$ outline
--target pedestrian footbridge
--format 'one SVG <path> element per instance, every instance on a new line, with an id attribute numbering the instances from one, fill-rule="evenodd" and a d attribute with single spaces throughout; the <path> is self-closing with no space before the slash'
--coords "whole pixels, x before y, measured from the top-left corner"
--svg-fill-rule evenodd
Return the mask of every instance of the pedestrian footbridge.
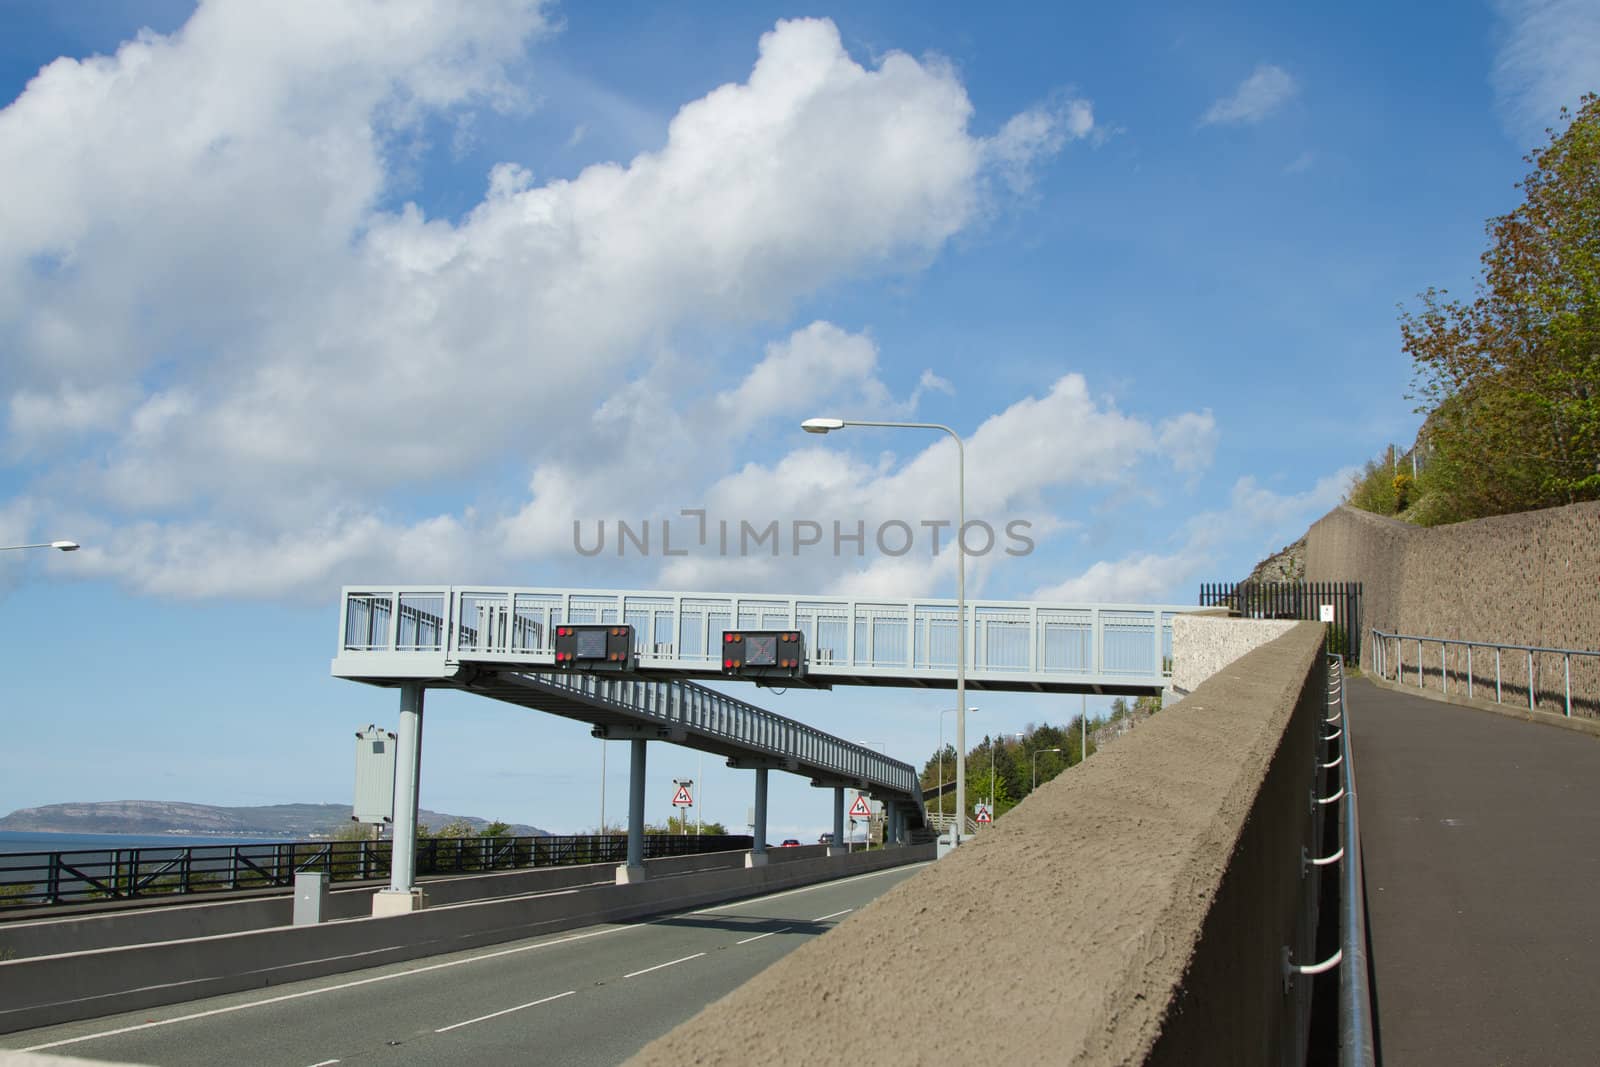
<path id="1" fill-rule="evenodd" d="M 806 634 L 806 685 L 823 688 L 846 684 L 953 689 L 958 676 L 958 603 L 952 600 L 466 586 L 345 587 L 341 600 L 340 647 L 332 673 L 359 680 L 444 681 L 475 669 L 541 671 L 554 669 L 553 630 L 559 624 L 631 625 L 641 674 L 653 678 L 715 678 L 721 675 L 720 641 L 723 631 L 793 629 Z M 1139 696 L 1161 692 L 1172 670 L 1172 618 L 1196 606 L 1101 604 L 975 600 L 966 603 L 967 689 Z"/>

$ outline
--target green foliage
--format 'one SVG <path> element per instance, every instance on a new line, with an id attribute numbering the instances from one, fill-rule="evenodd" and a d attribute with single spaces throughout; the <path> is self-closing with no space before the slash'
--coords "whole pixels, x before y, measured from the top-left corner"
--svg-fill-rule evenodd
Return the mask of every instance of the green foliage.
<path id="1" fill-rule="evenodd" d="M 665 824 L 647 824 L 645 833 L 655 835 L 695 835 L 697 826 L 694 816 L 685 810 L 668 818 Z M 727 835 L 729 832 L 725 825 L 718 822 L 704 822 L 700 827 L 700 832 L 705 835 Z M 626 834 L 626 827 L 616 832 Z"/>
<path id="2" fill-rule="evenodd" d="M 455 819 L 441 827 L 436 836 L 443 839 L 476 837 L 478 833 L 473 823 L 465 819 Z"/>
<path id="3" fill-rule="evenodd" d="M 35 885 L 23 883 L 0 884 L 0 907 L 26 903 L 22 898 L 36 889 Z"/>
<path id="4" fill-rule="evenodd" d="M 479 837 L 486 838 L 501 838 L 510 836 L 510 824 L 497 820 L 490 823 L 477 833 Z"/>
<path id="5" fill-rule="evenodd" d="M 941 779 L 941 754 L 942 756 L 942 780 L 947 783 L 954 780 L 956 756 L 956 750 L 953 744 L 946 743 L 942 754 L 936 750 L 926 761 L 920 777 L 920 783 L 926 793 L 930 794 L 937 789 Z M 953 793 L 942 798 L 927 796 L 926 803 L 929 810 L 935 813 L 953 814 L 955 810 L 955 802 Z"/>
<path id="6" fill-rule="evenodd" d="M 1391 466 L 1393 449 L 1390 448 L 1390 458 L 1369 460 L 1361 474 L 1355 476 L 1346 494 L 1346 502 L 1357 508 L 1385 516 L 1393 516 L 1401 509 L 1396 490 L 1395 476 Z"/>
<path id="7" fill-rule="evenodd" d="M 1549 144 L 1525 159 L 1533 168 L 1520 184 L 1525 201 L 1509 214 L 1488 221 L 1489 243 L 1475 297 L 1464 303 L 1435 288 L 1420 294 L 1420 306 L 1401 315 L 1402 345 L 1414 363 L 1413 397 L 1428 416 L 1421 435 L 1427 464 L 1414 485 L 1396 476 L 1391 500 L 1369 471 L 1352 488 L 1349 503 L 1384 514 L 1398 514 L 1428 525 L 1600 498 L 1600 96 L 1585 94 L 1564 132 L 1551 131 Z"/>

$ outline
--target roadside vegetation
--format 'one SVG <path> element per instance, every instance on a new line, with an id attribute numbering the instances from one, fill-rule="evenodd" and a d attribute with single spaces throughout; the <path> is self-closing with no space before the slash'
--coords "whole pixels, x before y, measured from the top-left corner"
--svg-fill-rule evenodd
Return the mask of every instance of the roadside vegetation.
<path id="1" fill-rule="evenodd" d="M 1032 791 L 1035 763 L 1039 787 L 1083 760 L 1083 721 L 1081 715 L 1060 726 L 1032 725 L 1020 733 L 986 737 L 968 751 L 966 762 L 966 793 L 969 806 L 993 797 L 995 819 L 1019 804 Z M 1088 725 L 1088 755 L 1161 708 L 1160 697 L 1141 697 L 1132 702 L 1120 697 L 1113 701 L 1108 715 L 1090 718 Z M 940 754 L 937 750 L 926 762 L 919 777 L 929 813 L 955 814 L 954 791 L 939 797 L 932 796 L 941 782 Z M 943 753 L 942 781 L 954 781 L 956 748 L 947 743 Z"/>
<path id="2" fill-rule="evenodd" d="M 1549 144 L 1524 158 L 1532 167 L 1520 184 L 1524 202 L 1510 213 L 1487 221 L 1488 246 L 1473 299 L 1463 301 L 1431 287 L 1400 318 L 1402 347 L 1414 363 L 1411 393 L 1426 419 L 1411 453 L 1393 449 L 1368 463 L 1345 498 L 1353 506 L 1428 526 L 1600 499 L 1600 95 L 1583 96 L 1575 115 L 1562 110 L 1563 129 L 1549 131 Z"/>

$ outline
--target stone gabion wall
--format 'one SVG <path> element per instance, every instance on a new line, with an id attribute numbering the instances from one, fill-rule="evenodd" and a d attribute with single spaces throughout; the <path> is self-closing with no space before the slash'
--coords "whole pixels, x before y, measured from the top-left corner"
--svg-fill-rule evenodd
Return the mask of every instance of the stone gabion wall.
<path id="1" fill-rule="evenodd" d="M 1314 524 L 1308 534 L 1307 580 L 1363 582 L 1365 628 L 1435 637 L 1584 650 L 1600 649 L 1600 503 L 1587 503 L 1424 529 L 1342 505 Z M 1424 684 L 1467 690 L 1466 654 L 1457 648 L 1441 661 L 1439 645 L 1422 646 Z M 1575 657 L 1571 662 L 1574 714 L 1600 715 L 1600 660 Z M 1565 711 L 1563 657 L 1546 654 L 1535 658 L 1536 703 L 1542 710 Z M 1506 703 L 1527 702 L 1528 672 L 1525 655 L 1507 652 L 1501 655 L 1501 686 Z M 1493 697 L 1495 674 L 1494 653 L 1474 652 L 1472 672 L 1475 695 Z M 1409 680 L 1415 679 L 1417 648 L 1411 642 L 1402 650 Z M 1365 668 L 1373 669 L 1370 642 L 1363 655 Z"/>

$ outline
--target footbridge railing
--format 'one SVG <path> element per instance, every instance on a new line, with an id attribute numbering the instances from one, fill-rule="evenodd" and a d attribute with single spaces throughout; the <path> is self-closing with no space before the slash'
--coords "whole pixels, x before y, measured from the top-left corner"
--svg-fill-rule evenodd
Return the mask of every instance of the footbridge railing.
<path id="1" fill-rule="evenodd" d="M 959 645 L 958 606 L 954 600 L 466 586 L 350 586 L 343 589 L 336 674 L 384 668 L 396 677 L 425 675 L 462 662 L 514 664 L 533 670 L 553 668 L 553 631 L 560 624 L 620 624 L 632 626 L 641 670 L 704 678 L 720 676 L 720 635 L 728 629 L 795 629 L 806 635 L 808 677 L 814 685 L 850 684 L 949 687 L 955 684 Z M 969 688 L 1139 694 L 1159 691 L 1171 671 L 1171 626 L 1174 615 L 1201 609 L 1191 605 L 1085 604 L 974 600 L 966 605 L 967 677 Z"/>
<path id="2" fill-rule="evenodd" d="M 595 708 L 606 708 L 639 720 L 659 723 L 671 734 L 681 732 L 681 742 L 697 748 L 696 741 L 718 741 L 737 748 L 740 754 L 792 761 L 796 772 L 863 785 L 873 792 L 892 792 L 921 800 L 917 773 L 911 765 L 758 706 L 692 682 L 615 679 L 588 674 L 520 673 L 502 677 L 529 692 L 530 701 L 545 709 L 562 713 L 552 698 L 570 698 Z"/>

